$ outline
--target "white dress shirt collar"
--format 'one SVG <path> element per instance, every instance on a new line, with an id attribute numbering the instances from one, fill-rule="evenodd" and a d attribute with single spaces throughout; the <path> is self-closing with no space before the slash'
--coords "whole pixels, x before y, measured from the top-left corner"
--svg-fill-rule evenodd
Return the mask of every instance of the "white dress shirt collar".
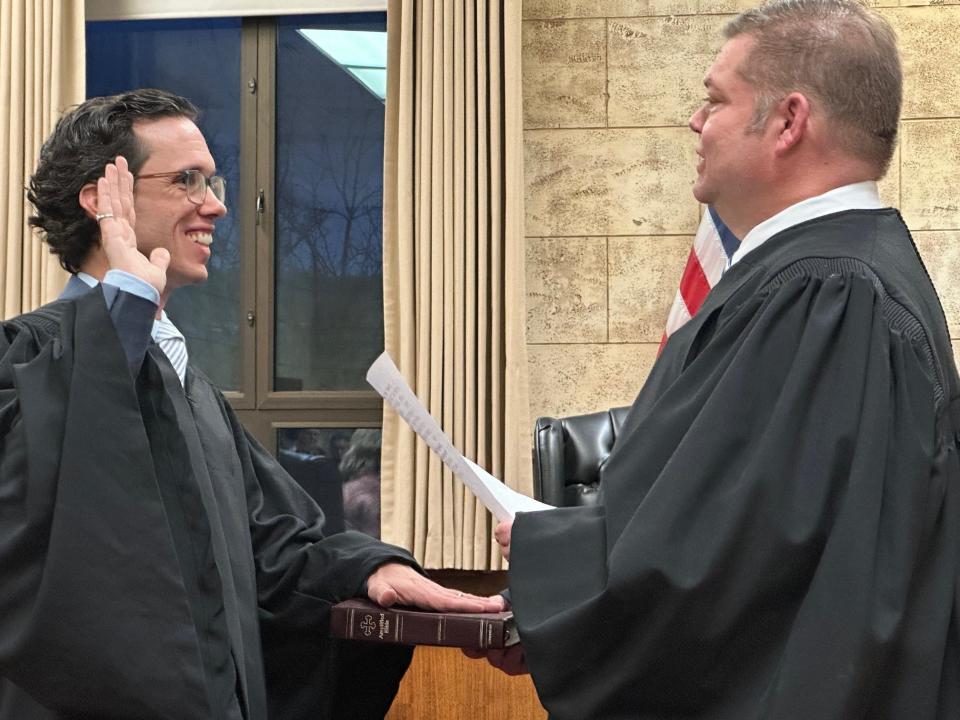
<path id="1" fill-rule="evenodd" d="M 839 187 L 817 196 L 806 199 L 783 210 L 754 227 L 742 240 L 740 246 L 730 260 L 730 267 L 744 256 L 757 248 L 771 237 L 784 230 L 812 219 L 847 210 L 874 210 L 886 207 L 880 200 L 876 181 L 865 181 Z"/>

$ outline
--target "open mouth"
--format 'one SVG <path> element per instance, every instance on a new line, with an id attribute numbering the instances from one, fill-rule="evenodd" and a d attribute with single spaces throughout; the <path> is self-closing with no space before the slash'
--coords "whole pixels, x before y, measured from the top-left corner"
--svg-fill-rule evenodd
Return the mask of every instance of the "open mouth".
<path id="1" fill-rule="evenodd" d="M 199 232 L 194 233 L 189 233 L 188 237 L 196 243 L 206 246 L 210 246 L 213 241 L 213 236 L 211 233 Z"/>

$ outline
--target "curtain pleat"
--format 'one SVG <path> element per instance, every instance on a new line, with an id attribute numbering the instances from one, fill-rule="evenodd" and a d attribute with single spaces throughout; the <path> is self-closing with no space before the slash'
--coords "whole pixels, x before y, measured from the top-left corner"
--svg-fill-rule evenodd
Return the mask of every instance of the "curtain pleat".
<path id="1" fill-rule="evenodd" d="M 5 152 L 0 161 L 0 225 L 3 229 L 3 268 L 0 274 L 0 312 L 4 319 L 29 310 L 55 298 L 63 287 L 67 275 L 29 227 L 27 220 L 31 211 L 24 191 L 36 164 L 40 146 L 63 111 L 84 99 L 85 77 L 84 3 L 70 0 L 4 0 L 0 5 L 0 134 L 5 142 Z"/>
<path id="2" fill-rule="evenodd" d="M 462 452 L 523 493 L 531 490 L 524 325 L 522 161 L 520 47 L 520 2 L 395 1 L 388 8 L 388 92 L 385 135 L 384 224 L 384 298 L 386 347 L 411 386 Z M 490 514 L 387 407 L 384 416 L 382 479 L 382 537 L 409 548 L 425 566 L 485 570 L 503 566 L 493 541 Z"/>

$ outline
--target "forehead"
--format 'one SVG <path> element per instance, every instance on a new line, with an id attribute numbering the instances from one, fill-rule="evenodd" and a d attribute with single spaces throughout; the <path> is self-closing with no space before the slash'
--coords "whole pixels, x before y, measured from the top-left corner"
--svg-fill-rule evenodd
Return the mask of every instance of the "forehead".
<path id="1" fill-rule="evenodd" d="M 193 121 L 184 117 L 166 117 L 153 120 L 138 121 L 133 127 L 135 134 L 150 152 L 139 173 L 162 172 L 195 168 L 211 173 L 214 169 L 214 162 L 202 133 Z"/>
<path id="2" fill-rule="evenodd" d="M 707 87 L 722 86 L 727 86 L 746 82 L 737 71 L 748 57 L 754 45 L 754 39 L 748 35 L 742 34 L 734 37 L 727 41 L 720 50 L 713 64 L 704 78 L 704 83 Z"/>

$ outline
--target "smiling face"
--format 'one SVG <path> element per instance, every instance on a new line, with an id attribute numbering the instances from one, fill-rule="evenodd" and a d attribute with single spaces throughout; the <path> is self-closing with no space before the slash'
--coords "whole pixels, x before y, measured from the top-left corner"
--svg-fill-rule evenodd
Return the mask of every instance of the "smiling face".
<path id="1" fill-rule="evenodd" d="M 207 265 L 215 223 L 226 214 L 226 208 L 208 188 L 202 205 L 198 206 L 189 201 L 182 179 L 178 177 L 139 178 L 135 182 L 134 204 L 136 215 L 136 233 L 138 250 L 148 257 L 153 249 L 164 246 L 170 252 L 171 260 L 167 273 L 166 294 L 180 287 L 203 282 L 207 279 Z M 190 120 L 183 117 L 171 117 L 135 123 L 134 133 L 148 150 L 148 158 L 136 174 L 141 175 L 198 169 L 207 178 L 215 173 L 215 164 L 200 129 Z"/>
<path id="2" fill-rule="evenodd" d="M 771 180 L 772 167 L 769 142 L 765 128 L 754 130 L 751 126 L 754 116 L 756 91 L 737 71 L 750 52 L 754 41 L 747 35 L 739 35 L 728 41 L 720 51 L 704 82 L 707 92 L 704 105 L 690 117 L 689 127 L 699 135 L 697 177 L 693 192 L 698 201 L 713 205 L 725 221 L 742 215 L 744 206 L 756 202 L 757 196 Z"/>

